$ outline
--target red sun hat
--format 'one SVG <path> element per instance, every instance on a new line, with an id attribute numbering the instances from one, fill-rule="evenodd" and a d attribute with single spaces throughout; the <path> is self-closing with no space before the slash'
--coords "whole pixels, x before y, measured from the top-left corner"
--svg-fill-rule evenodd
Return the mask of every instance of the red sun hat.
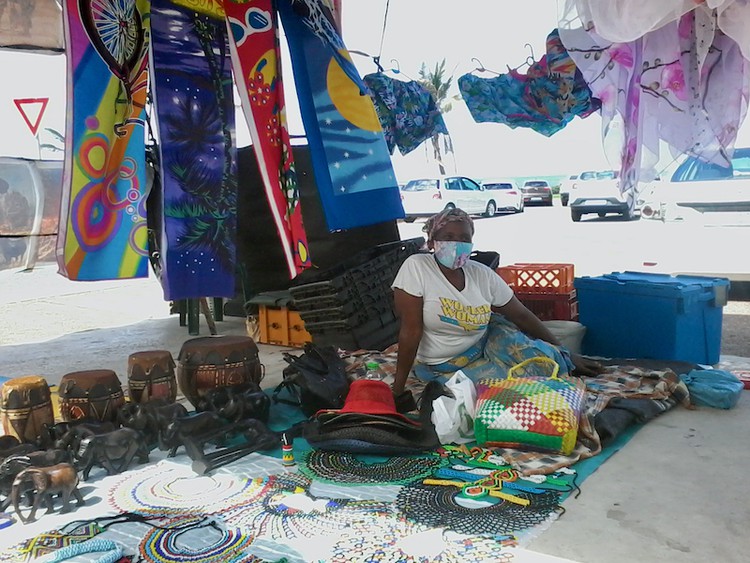
<path id="1" fill-rule="evenodd" d="M 397 412 L 393 395 L 390 386 L 384 382 L 377 380 L 359 379 L 351 383 L 343 408 L 336 410 L 326 410 L 319 413 L 344 413 L 392 416 L 416 426 L 420 426 L 419 423 Z"/>

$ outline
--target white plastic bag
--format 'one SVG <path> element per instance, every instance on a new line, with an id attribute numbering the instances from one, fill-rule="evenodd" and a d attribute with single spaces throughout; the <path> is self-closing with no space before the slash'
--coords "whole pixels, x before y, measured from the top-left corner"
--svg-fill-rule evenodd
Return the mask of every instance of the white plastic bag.
<path id="1" fill-rule="evenodd" d="M 474 441 L 474 427 L 473 420 L 475 415 L 476 397 L 476 389 L 472 380 L 459 370 L 446 382 L 446 388 L 452 393 L 454 397 L 442 396 L 433 401 L 433 411 L 431 419 L 441 443 L 445 444 L 452 443 L 466 443 Z"/>

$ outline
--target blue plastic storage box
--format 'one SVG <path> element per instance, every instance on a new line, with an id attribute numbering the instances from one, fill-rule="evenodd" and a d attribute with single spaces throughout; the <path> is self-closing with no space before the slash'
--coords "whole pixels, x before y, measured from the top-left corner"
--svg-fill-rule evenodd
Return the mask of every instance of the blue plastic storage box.
<path id="1" fill-rule="evenodd" d="M 644 358 L 687 361 L 702 364 L 714 364 L 719 361 L 721 341 L 723 307 L 727 301 L 729 280 L 720 278 L 627 272 L 600 276 L 576 278 L 574 282 L 579 301 L 579 322 L 587 327 L 582 349 L 585 354 L 624 358 Z"/>

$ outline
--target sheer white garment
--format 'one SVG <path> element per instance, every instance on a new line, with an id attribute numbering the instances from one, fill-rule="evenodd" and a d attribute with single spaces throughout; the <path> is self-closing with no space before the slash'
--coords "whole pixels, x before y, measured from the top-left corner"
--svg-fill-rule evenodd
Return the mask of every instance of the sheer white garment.
<path id="1" fill-rule="evenodd" d="M 715 20 L 719 29 L 738 44 L 744 57 L 750 60 L 750 0 L 565 0 L 559 28 L 572 28 L 570 24 L 579 18 L 585 30 L 594 28 L 599 36 L 612 42 L 625 43 L 635 40 L 676 20 L 692 10 L 696 10 L 709 13 Z"/>

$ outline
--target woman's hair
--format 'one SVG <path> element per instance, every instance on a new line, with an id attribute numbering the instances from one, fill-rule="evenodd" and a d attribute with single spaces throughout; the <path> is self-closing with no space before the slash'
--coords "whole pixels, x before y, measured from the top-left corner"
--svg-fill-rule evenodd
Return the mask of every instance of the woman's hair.
<path id="1" fill-rule="evenodd" d="M 469 225 L 473 236 L 475 231 L 473 221 L 467 213 L 458 208 L 447 208 L 429 218 L 425 223 L 422 230 L 426 233 L 428 242 L 434 240 L 434 235 L 450 222 L 460 221 Z"/>

